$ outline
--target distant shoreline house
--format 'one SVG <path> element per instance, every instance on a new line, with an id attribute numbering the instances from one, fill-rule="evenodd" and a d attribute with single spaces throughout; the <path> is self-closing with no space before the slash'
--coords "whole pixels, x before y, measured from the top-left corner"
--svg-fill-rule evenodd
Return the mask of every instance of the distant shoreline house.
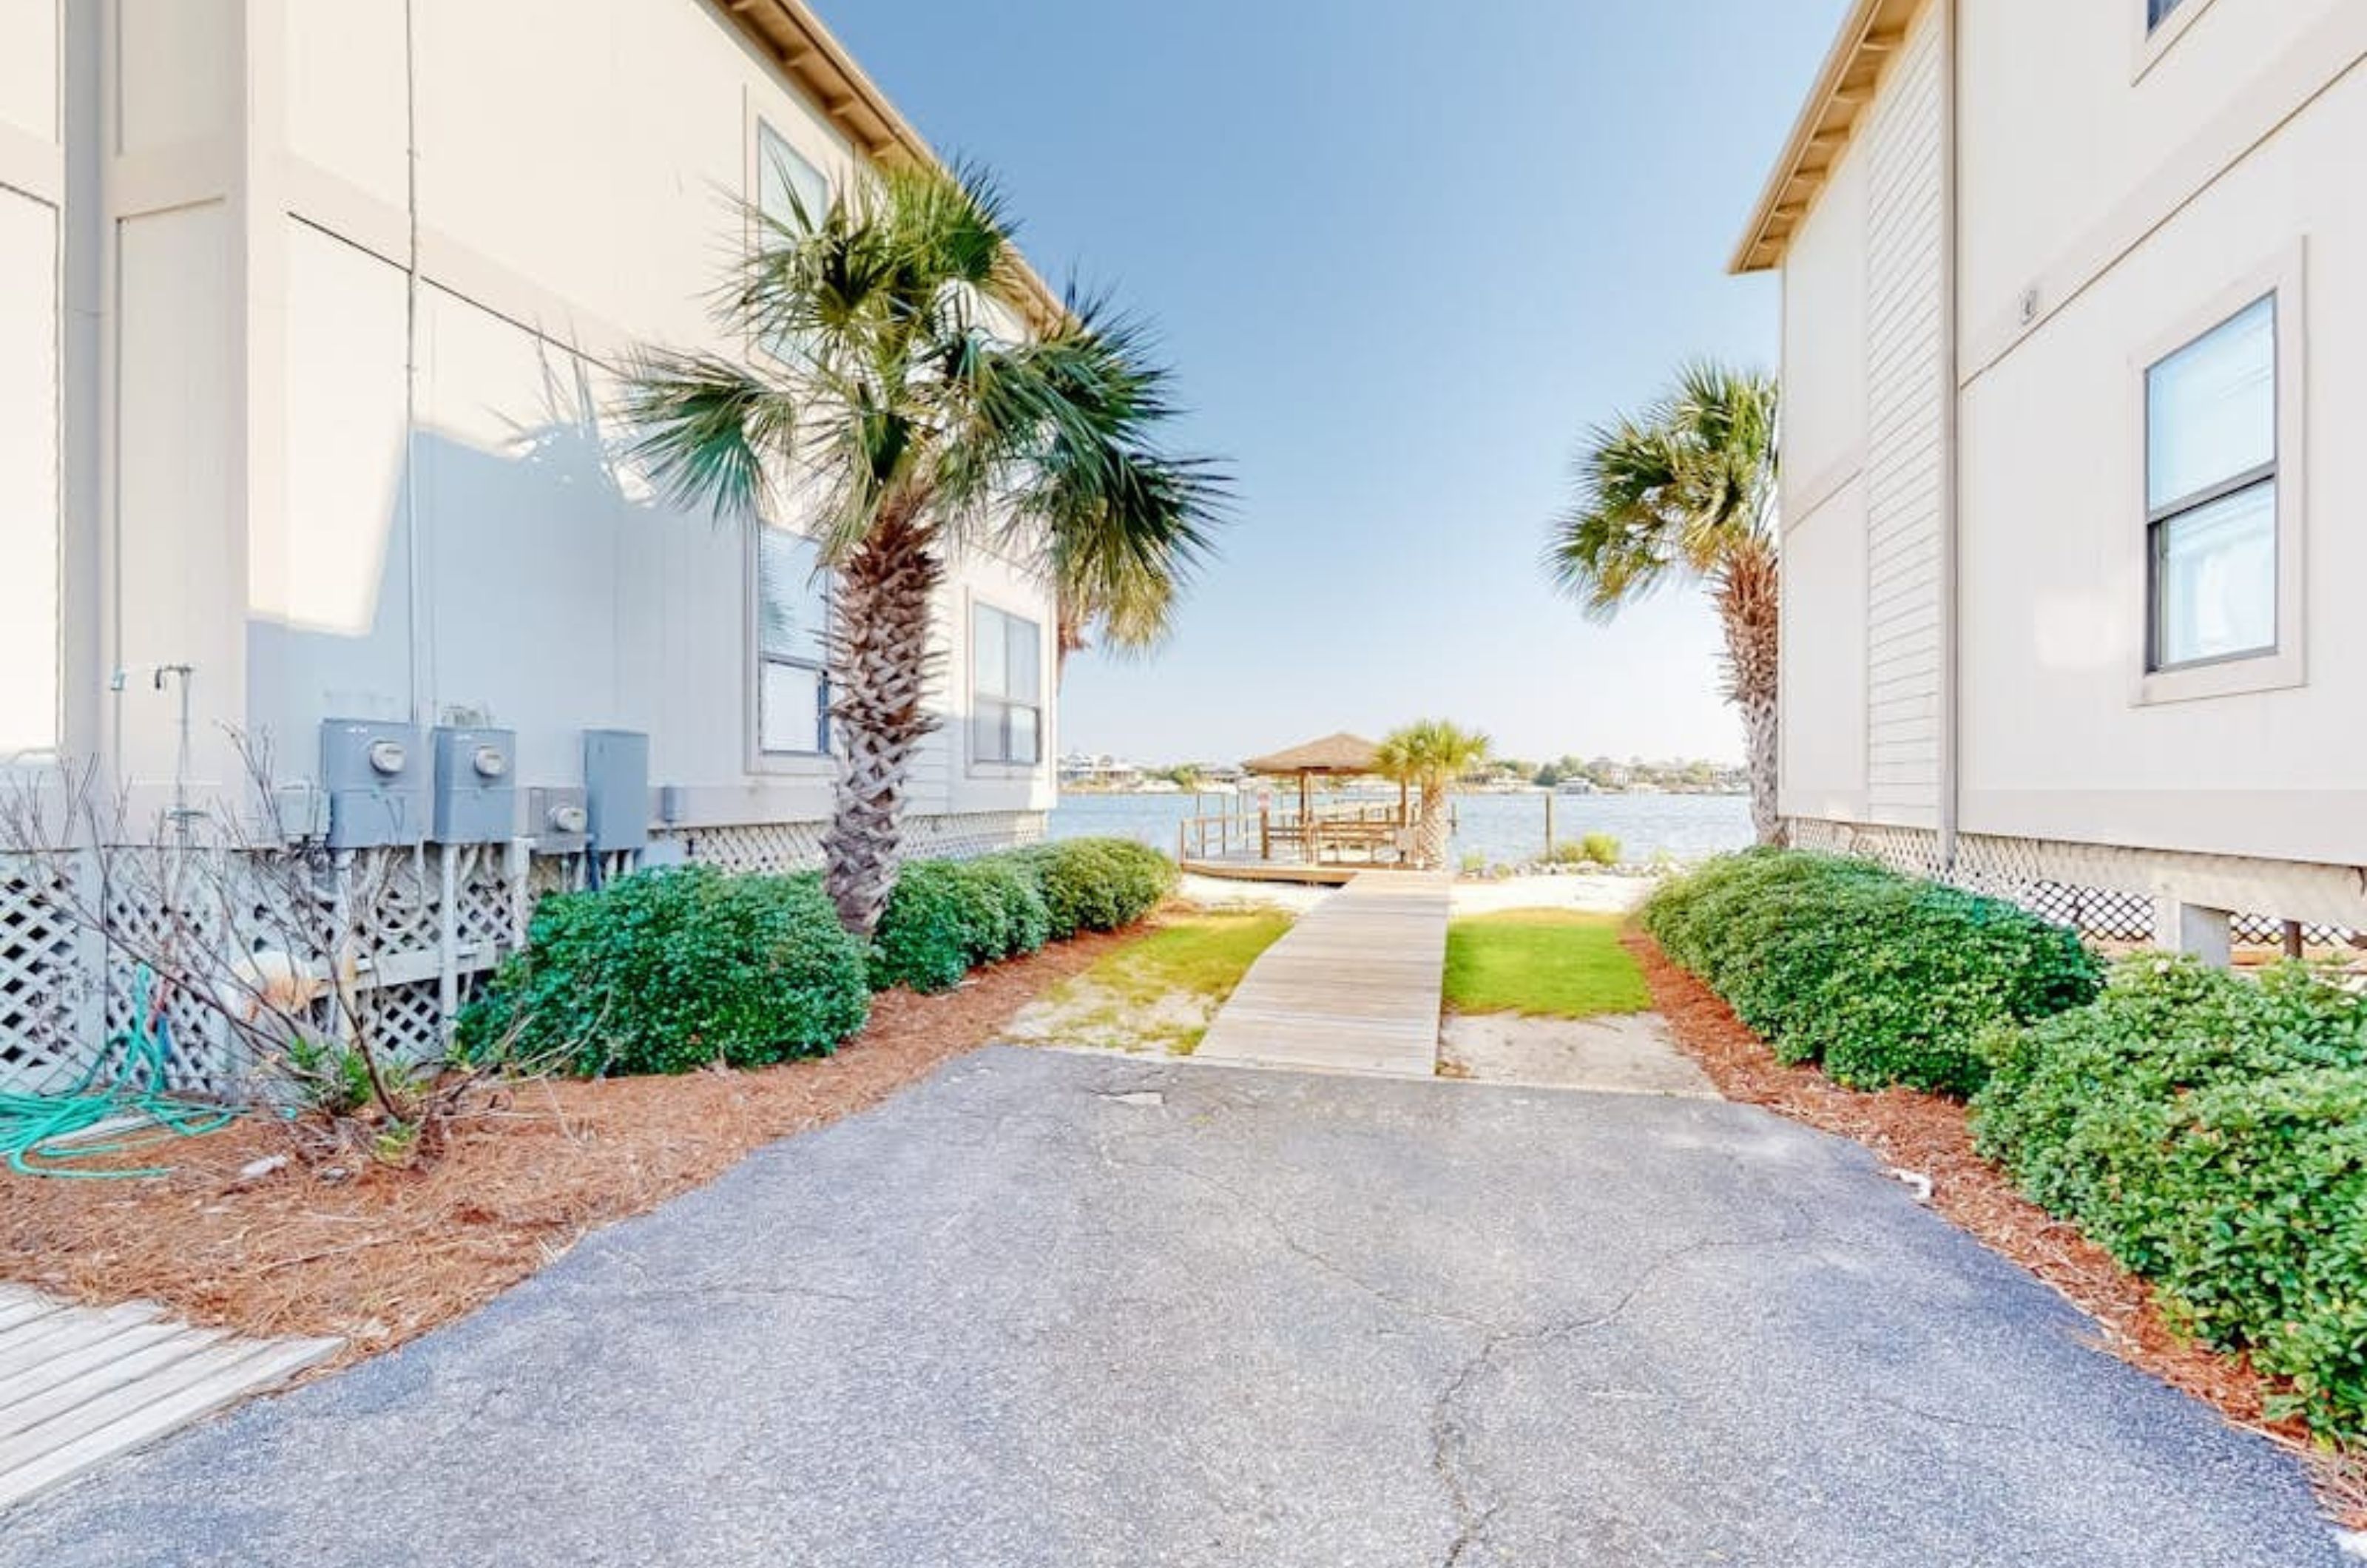
<path id="1" fill-rule="evenodd" d="M 2367 929 L 2367 490 L 2346 446 L 2367 415 L 2367 6 L 2351 0 L 1858 0 L 1743 236 L 1734 269 L 1782 271 L 1784 394 L 1782 807 L 1799 843 L 1851 850 L 2022 896 L 2143 916 L 2160 940 L 2214 955 L 2225 952 L 2230 919 Z"/>
<path id="2" fill-rule="evenodd" d="M 670 511 L 623 463 L 605 410 L 637 344 L 761 355 L 763 344 L 722 341 L 707 308 L 742 242 L 737 200 L 781 209 L 791 188 L 816 197 L 860 165 L 933 154 L 800 0 L 31 0 L 0 8 L 0 773 L 28 777 L 56 759 L 98 759 L 145 818 L 177 792 L 206 804 L 246 792 L 231 732 L 268 741 L 277 800 L 293 832 L 359 856 L 411 857 L 413 910 L 387 927 L 404 961 L 380 976 L 427 1030 L 516 928 L 525 886 L 563 882 L 586 853 L 698 859 L 742 870 L 811 865 L 832 798 L 824 671 L 815 634 L 829 592 L 793 514 L 753 531 Z M 1037 837 L 1055 797 L 1054 604 L 1022 564 L 979 554 L 952 563 L 939 604 L 936 729 L 912 777 L 910 849 L 958 853 Z M 90 978 L 0 963 L 0 1089 L 38 1078 L 61 1033 L 94 1028 Z M 0 870 L 0 951 L 74 952 L 38 895 Z M 444 824 L 436 761 L 449 731 L 478 811 L 465 827 Z M 1059 309 L 1039 284 L 1034 322 L 999 321 L 1015 338 Z"/>
<path id="3" fill-rule="evenodd" d="M 1123 759 L 1107 754 L 1092 754 L 1078 752 L 1062 758 L 1059 763 L 1059 783 L 1063 787 L 1082 790 L 1122 790 L 1134 788 L 1143 782 L 1144 774 L 1139 767 Z"/>

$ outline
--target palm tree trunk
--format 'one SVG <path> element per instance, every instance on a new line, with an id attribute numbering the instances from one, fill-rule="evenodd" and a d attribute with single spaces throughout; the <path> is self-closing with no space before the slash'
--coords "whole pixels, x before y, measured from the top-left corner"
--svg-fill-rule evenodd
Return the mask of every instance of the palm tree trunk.
<path id="1" fill-rule="evenodd" d="M 1451 826 L 1448 786 L 1439 784 L 1425 783 L 1421 790 L 1421 803 L 1416 828 L 1416 864 L 1422 869 L 1440 869 L 1445 863 Z"/>
<path id="2" fill-rule="evenodd" d="M 943 570 L 913 501 L 889 510 L 838 573 L 832 638 L 832 715 L 838 761 L 833 819 L 824 837 L 825 887 L 847 930 L 866 939 L 876 928 L 892 887 L 900 855 L 903 810 L 912 761 L 920 744 L 938 724 L 926 705 L 931 607 Z"/>
<path id="3" fill-rule="evenodd" d="M 1777 557 L 1771 544 L 1758 539 L 1734 552 L 1716 579 L 1716 599 L 1724 635 L 1727 682 L 1726 695 L 1740 711 L 1745 726 L 1753 827 L 1760 843 L 1775 844 L 1784 841 L 1784 830 L 1777 796 L 1779 768 L 1780 574 Z"/>

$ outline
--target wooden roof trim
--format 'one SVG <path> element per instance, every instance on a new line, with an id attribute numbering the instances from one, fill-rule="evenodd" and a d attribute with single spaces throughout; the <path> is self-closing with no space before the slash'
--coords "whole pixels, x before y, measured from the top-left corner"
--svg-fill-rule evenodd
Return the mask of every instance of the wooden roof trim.
<path id="1" fill-rule="evenodd" d="M 927 141 L 873 82 L 803 0 L 712 0 L 727 17 L 777 65 L 789 81 L 860 152 L 877 164 L 943 164 Z M 1040 332 L 1063 321 L 1067 314 L 1059 298 L 1022 257 L 1030 322 Z"/>
<path id="2" fill-rule="evenodd" d="M 1780 266 L 1790 242 L 1852 137 L 1890 57 L 1901 48 L 1925 0 L 1855 0 L 1761 197 L 1728 268 L 1738 275 Z"/>

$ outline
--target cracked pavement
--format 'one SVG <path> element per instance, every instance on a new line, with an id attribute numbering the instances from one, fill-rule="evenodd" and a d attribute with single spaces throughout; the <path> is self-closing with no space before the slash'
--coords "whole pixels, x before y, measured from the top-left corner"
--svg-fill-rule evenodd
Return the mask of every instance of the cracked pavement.
<path id="1" fill-rule="evenodd" d="M 0 1519 L 0 1562 L 37 1564 L 829 1564 L 831 1568 L 1667 1564 L 2316 1565 L 2340 1562 L 2296 1469 L 2268 1447 L 2090 1346 L 2087 1322 L 2030 1279 L 1925 1212 L 1856 1146 L 1726 1103 L 1250 1071 L 998 1049 L 966 1059 L 874 1112 L 763 1151 L 709 1189 L 598 1235 L 475 1316 L 342 1375 L 242 1409 Z"/>

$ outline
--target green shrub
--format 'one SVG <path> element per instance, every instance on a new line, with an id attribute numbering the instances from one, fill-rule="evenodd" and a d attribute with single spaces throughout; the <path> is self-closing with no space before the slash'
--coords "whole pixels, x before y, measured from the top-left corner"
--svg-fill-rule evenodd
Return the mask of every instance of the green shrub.
<path id="1" fill-rule="evenodd" d="M 1553 844 L 1546 858 L 1546 863 L 1556 865 L 1615 867 L 1620 862 L 1622 847 L 1618 839 L 1611 835 L 1600 832 L 1588 834 L 1577 841 L 1564 840 Z"/>
<path id="2" fill-rule="evenodd" d="M 2324 1069 L 2204 1090 L 2171 1106 L 2158 1159 L 2128 1168 L 2124 1205 L 2156 1226 L 2146 1247 L 2161 1292 L 2199 1337 L 2225 1348 L 2248 1349 L 2260 1371 L 2293 1381 L 2294 1396 L 2282 1404 L 2324 1436 L 2367 1435 L 2367 1071 Z"/>
<path id="3" fill-rule="evenodd" d="M 902 866 L 875 936 L 871 966 L 872 984 L 881 988 L 901 984 L 922 992 L 944 991 L 957 984 L 972 967 L 1041 949 L 1048 938 L 1052 919 L 1042 891 L 1028 867 L 1011 855 L 997 855 L 966 862 L 923 860 Z"/>
<path id="4" fill-rule="evenodd" d="M 863 950 L 844 930 L 816 877 L 730 876 L 706 866 L 643 872 L 595 890 L 549 896 L 537 907 L 525 948 L 506 961 L 460 1021 L 460 1047 L 474 1058 L 503 1052 L 518 1060 L 557 1062 L 583 1076 L 682 1072 L 719 1061 L 742 1067 L 829 1052 L 865 1023 L 869 1004 Z"/>
<path id="5" fill-rule="evenodd" d="M 956 986 L 970 969 L 979 931 L 989 920 L 980 897 L 957 862 L 919 861 L 902 864 L 874 936 L 870 967 L 871 983 L 879 989 L 901 984 L 920 992 L 942 991 Z"/>
<path id="6" fill-rule="evenodd" d="M 1788 1062 L 1819 1061 L 1840 1083 L 1868 1089 L 1897 1084 L 1960 1096 L 1979 1088 L 1988 1069 L 1978 1039 L 1995 1022 L 2035 1021 L 2089 1000 L 2099 984 L 2097 964 L 2074 935 L 2006 903 L 1902 876 L 1867 862 L 1819 854 L 1761 850 L 1719 859 L 1662 885 L 1644 908 L 1643 922 L 1671 958 L 1705 980 Z"/>
<path id="7" fill-rule="evenodd" d="M 2146 1134 L 2127 1125 L 2193 1091 L 2317 1069 L 2367 1066 L 2367 1019 L 2357 1001 L 2297 965 L 2280 966 L 2253 980 L 2168 955 L 2144 954 L 2122 962 L 2094 1005 L 2027 1028 L 1996 1030 L 1983 1043 L 1992 1068 L 1989 1085 L 1975 1101 L 1975 1129 L 1979 1151 L 2001 1164 L 2035 1201 L 2080 1220 L 2104 1240 L 2113 1225 L 2113 1151 Z"/>
<path id="8" fill-rule="evenodd" d="M 1084 931 L 1121 930 L 1145 918 L 1173 890 L 1179 873 L 1172 860 L 1133 840 L 1100 838 L 1070 840 L 1037 846 L 1017 852 L 1016 858 L 1034 874 L 1048 908 L 1050 937 L 1064 941 Z"/>
<path id="9" fill-rule="evenodd" d="M 2323 1435 L 2367 1434 L 2367 1003 L 2296 964 L 2268 971 L 2256 981 L 2157 954 L 2124 961 L 2095 1004 L 2026 1028 L 1995 1030 L 1986 1042 L 1996 1067 L 1975 1104 L 1976 1142 L 2040 1204 L 2077 1223 L 2127 1267 L 2157 1281 L 2166 1306 L 2211 1344 L 2248 1350 L 2262 1371 L 2293 1380 L 2296 1409 Z"/>
<path id="10" fill-rule="evenodd" d="M 991 962 L 1040 952 L 1051 936 L 1051 915 L 1042 886 L 1034 870 L 1015 855 L 1005 852 L 966 863 L 966 872 L 979 890 L 989 921 L 975 953 L 979 962 Z"/>

